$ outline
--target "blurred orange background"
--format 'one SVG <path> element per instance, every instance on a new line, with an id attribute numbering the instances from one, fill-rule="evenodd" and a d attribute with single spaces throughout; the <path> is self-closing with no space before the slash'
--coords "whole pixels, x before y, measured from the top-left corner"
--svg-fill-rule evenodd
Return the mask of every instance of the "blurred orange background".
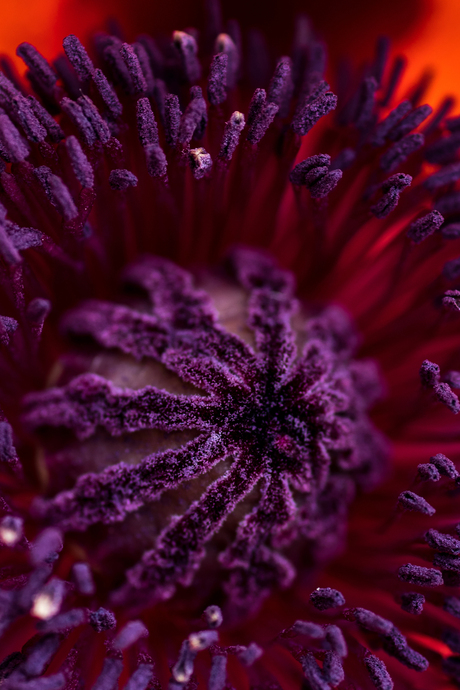
<path id="1" fill-rule="evenodd" d="M 394 50 L 406 53 L 410 61 L 405 81 L 416 79 L 425 67 L 432 67 L 437 74 L 428 92 L 428 100 L 434 105 L 447 93 L 460 96 L 460 38 L 460 0 L 350 0 L 346 2 L 335 0 L 273 0 L 269 4 L 264 0 L 223 0 L 224 17 L 239 19 L 246 27 L 258 25 L 265 30 L 272 45 L 279 44 L 279 53 L 288 50 L 294 17 L 300 10 L 310 15 L 315 26 L 327 40 L 333 61 L 341 54 L 348 54 L 355 62 L 370 56 L 376 37 L 383 33 L 392 37 Z M 124 28 L 128 39 L 133 39 L 137 32 L 157 33 L 199 24 L 203 14 L 203 5 L 207 0 L 171 0 L 167 2 L 155 0 L 30 0 L 2 0 L 0 7 L 0 52 L 14 56 L 16 46 L 23 41 L 31 42 L 48 58 L 54 58 L 61 49 L 62 38 L 69 33 L 75 33 L 84 41 L 94 30 L 102 29 L 108 15 L 115 17 Z M 22 63 L 15 58 L 22 72 Z"/>

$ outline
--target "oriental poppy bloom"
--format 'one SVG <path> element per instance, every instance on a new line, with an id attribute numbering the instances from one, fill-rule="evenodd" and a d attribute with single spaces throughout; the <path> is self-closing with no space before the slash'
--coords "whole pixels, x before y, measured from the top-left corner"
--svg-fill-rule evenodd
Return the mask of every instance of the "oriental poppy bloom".
<path id="1" fill-rule="evenodd" d="M 395 96 L 405 61 L 389 57 L 388 41 L 379 40 L 374 57 L 360 74 L 343 72 L 332 87 L 324 80 L 325 48 L 304 16 L 297 23 L 291 55 L 280 57 L 272 68 L 260 33 L 245 41 L 235 21 L 222 26 L 216 16 L 205 32 L 190 28 L 157 41 L 145 34 L 131 45 L 118 35 L 98 34 L 88 51 L 73 33 L 64 40 L 64 53 L 51 66 L 33 46 L 24 42 L 16 50 L 27 66 L 27 85 L 5 63 L 0 78 L 0 199 L 2 420 L 0 424 L 1 501 L 1 678 L 7 688 L 197 688 L 416 688 L 451 687 L 460 680 L 460 544 L 456 501 L 459 482 L 456 420 L 460 374 L 457 362 L 460 261 L 459 118 L 450 116 L 453 100 L 447 97 L 437 112 L 423 102 L 424 79 L 399 101 Z"/>

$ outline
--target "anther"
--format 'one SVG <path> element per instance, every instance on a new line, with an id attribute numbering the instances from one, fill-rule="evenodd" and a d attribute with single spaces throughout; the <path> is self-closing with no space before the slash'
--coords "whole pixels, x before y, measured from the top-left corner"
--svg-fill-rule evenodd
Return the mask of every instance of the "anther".
<path id="1" fill-rule="evenodd" d="M 131 78 L 133 94 L 141 94 L 147 92 L 147 84 L 137 55 L 133 47 L 127 43 L 123 43 L 120 49 L 121 56 L 127 68 Z"/>
<path id="2" fill-rule="evenodd" d="M 94 184 L 94 174 L 91 164 L 83 151 L 79 142 L 75 136 L 72 135 L 66 138 L 65 144 L 75 176 L 83 187 L 91 189 Z"/>
<path id="3" fill-rule="evenodd" d="M 197 180 L 201 179 L 211 171 L 213 163 L 210 154 L 206 152 L 204 148 L 198 148 L 189 150 L 189 161 L 193 176 Z"/>
<path id="4" fill-rule="evenodd" d="M 67 57 L 82 81 L 87 81 L 94 75 L 94 66 L 86 50 L 79 40 L 75 35 L 71 34 L 63 39 L 63 46 Z"/>
<path id="5" fill-rule="evenodd" d="M 428 568 L 411 564 L 402 565 L 398 570 L 398 576 L 400 580 L 412 584 L 422 586 L 428 586 L 430 587 L 443 585 L 443 579 L 440 571 L 432 568 Z"/>
<path id="6" fill-rule="evenodd" d="M 110 172 L 109 178 L 109 182 L 110 186 L 113 190 L 120 191 L 124 191 L 130 187 L 136 187 L 138 183 L 138 179 L 132 172 L 125 169 L 115 169 Z"/>
<path id="7" fill-rule="evenodd" d="M 325 588 L 318 588 L 310 594 L 310 601 L 314 607 L 321 611 L 339 607 L 345 605 L 345 598 L 340 591 L 327 587 Z"/>
<path id="8" fill-rule="evenodd" d="M 221 146 L 218 157 L 222 160 L 230 161 L 239 142 L 240 135 L 245 125 L 244 115 L 240 111 L 235 111 L 231 116 L 229 121 L 225 125 Z"/>
<path id="9" fill-rule="evenodd" d="M 443 216 L 437 211 L 432 211 L 412 223 L 408 231 L 407 235 L 414 243 L 418 244 L 439 229 L 444 221 Z"/>
<path id="10" fill-rule="evenodd" d="M 173 41 L 181 57 L 182 65 L 187 80 L 192 84 L 198 81 L 201 75 L 201 66 L 197 56 L 198 49 L 196 41 L 193 36 L 182 31 L 175 31 L 173 34 Z"/>
<path id="11" fill-rule="evenodd" d="M 402 508 L 406 510 L 418 512 L 430 516 L 434 515 L 436 511 L 424 498 L 410 491 L 404 491 L 399 496 L 396 503 Z"/>
<path id="12" fill-rule="evenodd" d="M 19 45 L 15 53 L 20 57 L 21 57 L 27 66 L 36 77 L 48 88 L 53 88 L 57 80 L 57 76 L 43 56 L 37 51 L 35 47 L 25 41 Z"/>
<path id="13" fill-rule="evenodd" d="M 213 57 L 210 67 L 210 70 L 207 87 L 208 99 L 212 105 L 218 105 L 222 103 L 226 100 L 227 94 L 226 88 L 227 84 L 227 74 L 228 56 L 224 53 L 219 53 Z"/>
<path id="14" fill-rule="evenodd" d="M 409 592 L 401 594 L 401 608 L 405 611 L 411 614 L 416 615 L 420 615 L 423 611 L 423 606 L 425 602 L 425 597 L 421 594 L 412 592 Z"/>

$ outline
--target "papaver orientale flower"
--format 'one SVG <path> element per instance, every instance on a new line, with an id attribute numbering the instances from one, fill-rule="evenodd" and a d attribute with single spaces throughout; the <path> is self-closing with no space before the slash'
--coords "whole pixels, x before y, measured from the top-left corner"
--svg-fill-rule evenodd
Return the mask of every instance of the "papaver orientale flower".
<path id="1" fill-rule="evenodd" d="M 5 60 L 0 75 L 0 199 L 2 420 L 0 424 L 0 459 L 2 464 L 0 629 L 3 651 L 0 675 L 5 688 L 163 688 L 334 688 L 448 688 L 460 682 L 460 528 L 456 528 L 458 373 L 460 190 L 460 118 L 448 116 L 454 102 L 447 98 L 436 113 L 423 100 L 424 79 L 401 100 L 395 99 L 404 64 L 402 58 L 389 59 L 388 41 L 379 40 L 374 57 L 359 74 L 341 72 L 332 88 L 325 82 L 325 48 L 304 17 L 298 19 L 291 53 L 271 66 L 262 35 L 253 32 L 247 42 L 235 20 L 222 26 L 217 12 L 206 30 L 187 29 L 156 40 L 144 34 L 131 45 L 118 35 L 98 34 L 88 51 L 73 34 L 64 39 L 64 53 L 51 66 L 33 46 L 23 42 L 16 51 L 28 67 L 27 82 L 20 81 Z"/>

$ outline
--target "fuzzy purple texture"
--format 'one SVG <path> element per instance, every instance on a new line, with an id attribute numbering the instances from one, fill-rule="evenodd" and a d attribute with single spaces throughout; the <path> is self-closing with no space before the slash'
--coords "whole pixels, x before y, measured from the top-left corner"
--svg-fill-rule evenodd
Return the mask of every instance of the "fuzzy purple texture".
<path id="1" fill-rule="evenodd" d="M 425 598 L 422 594 L 411 592 L 406 592 L 401 595 L 401 608 L 405 611 L 412 614 L 416 615 L 420 615 L 423 611 L 423 606 L 425 602 Z"/>
<path id="2" fill-rule="evenodd" d="M 137 57 L 146 86 L 146 94 L 150 96 L 154 95 L 155 85 L 155 80 L 148 53 L 144 45 L 140 42 L 135 42 L 132 46 Z"/>
<path id="3" fill-rule="evenodd" d="M 239 75 L 240 57 L 240 52 L 233 38 L 228 34 L 219 34 L 216 39 L 215 46 L 216 52 L 221 52 L 227 55 L 228 59 L 227 68 L 227 85 L 228 89 L 233 89 L 237 81 Z"/>
<path id="4" fill-rule="evenodd" d="M 455 466 L 453 462 L 443 454 L 439 453 L 431 457 L 429 462 L 436 467 L 441 475 L 448 477 L 451 479 L 455 479 L 459 476 Z"/>
<path id="5" fill-rule="evenodd" d="M 252 101 L 250 106 L 251 118 L 251 124 L 248 117 L 248 129 L 247 140 L 252 144 L 258 144 L 263 137 L 270 125 L 273 121 L 280 107 L 275 103 L 266 102 L 264 91 L 263 107 L 257 108 L 253 107 L 251 111 Z"/>
<path id="6" fill-rule="evenodd" d="M 323 198 L 329 194 L 335 187 L 342 176 L 342 171 L 339 169 L 329 170 L 330 162 L 330 156 L 326 154 L 319 154 L 310 157 L 301 162 L 294 167 L 290 174 L 290 180 L 293 184 L 306 186 L 313 198 Z"/>
<path id="7" fill-rule="evenodd" d="M 392 622 L 364 608 L 354 608 L 349 610 L 345 611 L 344 615 L 349 620 L 356 621 L 360 626 L 369 631 L 385 635 L 389 634 L 392 630 L 393 626 Z"/>
<path id="8" fill-rule="evenodd" d="M 337 108 L 337 96 L 330 91 L 320 95 L 316 98 L 309 99 L 305 105 L 294 117 L 292 124 L 294 132 L 303 136 L 324 116 Z"/>
<path id="9" fill-rule="evenodd" d="M 409 668 L 420 672 L 426 670 L 429 664 L 428 660 L 422 655 L 409 647 L 406 637 L 396 628 L 393 626 L 392 630 L 389 634 L 384 636 L 384 641 L 383 648 L 392 656 Z"/>
<path id="10" fill-rule="evenodd" d="M 86 145 L 90 147 L 96 142 L 96 134 L 91 124 L 85 115 L 80 105 L 65 96 L 60 103 L 62 109 L 67 115 L 73 124 L 74 124 Z"/>
<path id="11" fill-rule="evenodd" d="M 420 368 L 419 373 L 420 378 L 422 386 L 428 388 L 432 388 L 439 383 L 440 377 L 440 369 L 439 365 L 428 360 L 424 360 Z"/>
<path id="12" fill-rule="evenodd" d="M 181 31 L 174 32 L 174 44 L 180 56 L 184 75 L 188 81 L 192 84 L 198 81 L 201 75 L 201 65 L 197 57 L 198 47 L 195 38 L 191 35 Z"/>
<path id="13" fill-rule="evenodd" d="M 432 106 L 426 104 L 416 108 L 410 113 L 405 116 L 389 133 L 389 138 L 394 141 L 399 140 L 421 124 L 432 112 Z"/>
<path id="14" fill-rule="evenodd" d="M 109 183 L 112 189 L 119 191 L 124 191 L 130 187 L 136 187 L 138 183 L 138 179 L 131 171 L 124 169 L 115 169 L 110 172 L 109 179 Z"/>
<path id="15" fill-rule="evenodd" d="M 116 627 L 116 619 L 114 614 L 106 609 L 101 607 L 96 611 L 90 613 L 90 623 L 93 628 L 96 632 L 103 632 L 112 629 Z"/>
<path id="16" fill-rule="evenodd" d="M 151 299 L 151 313 L 142 313 L 120 305 L 92 301 L 69 314 L 64 325 L 71 333 L 91 335 L 102 347 L 116 348 L 139 359 L 151 356 L 207 395 L 180 396 L 149 386 L 137 391 L 119 388 L 98 375 L 84 374 L 63 387 L 28 396 L 26 419 L 29 426 L 67 426 L 80 438 L 88 438 L 99 425 L 115 436 L 145 428 L 168 430 L 196 429 L 200 435 L 180 448 L 151 454 L 136 467 L 120 463 L 99 473 L 80 476 L 74 488 L 36 505 L 43 516 L 66 529 L 84 530 L 98 522 L 113 523 L 187 480 L 204 474 L 224 457 L 233 456 L 233 465 L 180 517 L 172 518 L 152 549 L 126 574 L 130 588 L 151 588 L 159 597 L 171 596 L 177 583 L 189 584 L 203 557 L 207 543 L 236 505 L 259 483 L 261 499 L 240 523 L 233 542 L 219 559 L 229 574 L 227 588 L 233 599 L 252 605 L 274 587 L 290 584 L 296 571 L 277 546 L 304 535 L 319 542 L 333 531 L 340 544 L 344 511 L 350 498 L 346 485 L 371 485 L 384 463 L 385 450 L 381 438 L 367 418 L 366 410 L 379 386 L 378 377 L 369 368 L 369 363 L 351 360 L 356 340 L 345 313 L 333 307 L 307 322 L 309 336 L 302 353 L 298 353 L 290 320 L 297 307 L 292 276 L 276 267 L 271 259 L 257 252 L 243 249 L 234 252 L 231 261 L 235 278 L 249 294 L 249 325 L 255 335 L 257 351 L 220 326 L 209 296 L 193 287 L 190 275 L 165 260 L 148 258 L 128 269 L 124 279 L 145 289 Z"/>
<path id="17" fill-rule="evenodd" d="M 430 529 L 425 535 L 425 540 L 429 545 L 429 546 L 435 550 L 453 555 L 460 555 L 460 541 L 450 535 L 442 533 L 434 529 Z"/>
<path id="18" fill-rule="evenodd" d="M 437 511 L 422 497 L 410 491 L 404 491 L 399 496 L 397 500 L 398 505 L 405 510 L 420 512 L 420 513 L 431 516 Z"/>
<path id="19" fill-rule="evenodd" d="M 48 88 L 53 88 L 57 81 L 57 76 L 43 56 L 38 52 L 36 48 L 27 42 L 23 42 L 18 47 L 16 51 L 17 55 L 23 60 L 31 72 Z"/>
<path id="20" fill-rule="evenodd" d="M 168 94 L 165 98 L 164 108 L 165 122 L 165 134 L 167 143 L 171 146 L 175 146 L 177 144 L 181 120 L 181 113 L 178 95 L 173 94 Z"/>
<path id="21" fill-rule="evenodd" d="M 93 77 L 94 83 L 97 88 L 100 95 L 111 116 L 116 120 L 122 115 L 122 106 L 116 93 L 101 70 L 97 68 L 94 73 Z"/>
<path id="22" fill-rule="evenodd" d="M 94 184 L 94 175 L 92 166 L 82 149 L 78 139 L 74 136 L 68 136 L 65 142 L 66 147 L 74 173 L 81 185 L 86 188 L 92 188 Z"/>
<path id="23" fill-rule="evenodd" d="M 195 179 L 199 180 L 206 176 L 212 170 L 213 162 L 211 156 L 202 148 L 198 148 L 189 150 L 189 162 L 190 168 Z"/>
<path id="24" fill-rule="evenodd" d="M 16 127 L 11 121 L 8 116 L 4 114 L 0 114 L 0 143 L 8 161 L 15 162 L 19 162 L 27 158 L 30 152 L 27 144 Z"/>
<path id="25" fill-rule="evenodd" d="M 398 570 L 398 576 L 402 581 L 421 586 L 441 586 L 443 583 L 442 575 L 440 571 L 432 568 L 428 568 L 411 564 L 402 565 Z"/>
<path id="26" fill-rule="evenodd" d="M 201 139 L 205 131 L 207 123 L 207 113 L 206 102 L 202 96 L 195 94 L 187 106 L 181 118 L 178 136 L 178 139 L 181 144 L 188 146 L 192 139 Z"/>
<path id="27" fill-rule="evenodd" d="M 439 229 L 444 221 L 443 216 L 437 211 L 432 211 L 412 223 L 408 231 L 407 235 L 414 243 L 418 244 Z"/>
<path id="28" fill-rule="evenodd" d="M 333 608 L 339 607 L 345 604 L 345 598 L 340 591 L 327 587 L 325 588 L 319 588 L 312 592 L 310 596 L 310 601 L 316 609 L 323 611 Z"/>
<path id="29" fill-rule="evenodd" d="M 133 87 L 133 94 L 144 94 L 147 90 L 147 83 L 144 76 L 139 59 L 133 47 L 127 43 L 123 43 L 120 49 L 120 53 L 123 60 L 124 61 L 130 75 Z"/>
<path id="30" fill-rule="evenodd" d="M 446 571 L 451 571 L 456 573 L 460 573 L 460 558 L 454 556 L 448 553 L 435 553 L 433 560 L 433 564 Z"/>
<path id="31" fill-rule="evenodd" d="M 101 116 L 97 108 L 93 102 L 88 96 L 85 95 L 78 98 L 78 103 L 80 106 L 84 116 L 90 124 L 97 138 L 101 143 L 106 144 L 110 138 L 111 135 L 110 130 L 105 120 Z"/>
<path id="32" fill-rule="evenodd" d="M 377 690 L 393 690 L 394 686 L 393 680 L 387 670 L 383 661 L 370 653 L 365 656 L 363 660 L 371 680 Z"/>
<path id="33" fill-rule="evenodd" d="M 460 410 L 460 401 L 458 397 L 452 390 L 448 383 L 439 383 L 434 387 L 434 391 L 438 401 L 445 405 L 456 415 Z"/>
<path id="34" fill-rule="evenodd" d="M 137 127 L 141 144 L 144 148 L 149 145 L 159 146 L 159 142 L 158 127 L 148 98 L 142 98 L 137 101 L 136 106 Z"/>
<path id="35" fill-rule="evenodd" d="M 65 53 L 81 80 L 86 81 L 92 77 L 94 73 L 94 66 L 86 50 L 79 40 L 75 35 L 70 34 L 64 38 L 63 45 Z"/>
<path id="36" fill-rule="evenodd" d="M 397 168 L 413 153 L 424 145 L 425 139 L 424 135 L 420 133 L 416 133 L 414 134 L 409 134 L 393 144 L 380 159 L 380 167 L 387 172 L 391 172 Z"/>
<path id="37" fill-rule="evenodd" d="M 268 88 L 267 97 L 268 102 L 272 102 L 279 106 L 279 114 L 282 118 L 288 115 L 291 101 L 294 90 L 294 86 L 292 78 L 292 62 L 291 58 L 284 56 L 279 59 Z"/>
<path id="38" fill-rule="evenodd" d="M 398 203 L 400 195 L 404 188 L 409 187 L 412 181 L 412 176 L 403 173 L 399 173 L 388 178 L 381 186 L 383 194 L 382 198 L 369 210 L 379 219 L 386 217 L 389 213 L 395 209 Z"/>
<path id="39" fill-rule="evenodd" d="M 219 160 L 230 161 L 238 144 L 241 133 L 245 125 L 244 115 L 238 111 L 235 111 L 232 115 L 229 121 L 225 123 L 221 146 L 219 153 Z"/>
<path id="40" fill-rule="evenodd" d="M 439 481 L 441 476 L 439 470 L 433 465 L 429 463 L 418 464 L 418 475 L 422 481 Z"/>
<path id="41" fill-rule="evenodd" d="M 145 151 L 148 173 L 153 177 L 165 177 L 167 173 L 167 160 L 163 150 L 161 147 L 154 144 L 147 144 L 145 147 Z"/>
<path id="42" fill-rule="evenodd" d="M 47 135 L 47 131 L 38 119 L 29 100 L 20 94 L 18 93 L 10 102 L 14 114 L 22 128 L 28 140 L 34 142 L 42 142 Z"/>
<path id="43" fill-rule="evenodd" d="M 226 100 L 227 94 L 226 88 L 227 84 L 227 74 L 228 56 L 224 53 L 219 53 L 213 57 L 210 67 L 210 70 L 207 87 L 208 100 L 213 105 L 218 105 L 222 103 Z"/>
<path id="44" fill-rule="evenodd" d="M 385 142 L 390 132 L 395 126 L 411 109 L 411 105 L 409 101 L 405 100 L 400 103 L 381 121 L 377 125 L 371 142 L 376 146 L 382 146 Z"/>
<path id="45" fill-rule="evenodd" d="M 27 98 L 31 108 L 40 124 L 44 127 L 53 143 L 57 143 L 66 137 L 60 126 L 48 112 L 33 95 L 29 95 Z"/>

